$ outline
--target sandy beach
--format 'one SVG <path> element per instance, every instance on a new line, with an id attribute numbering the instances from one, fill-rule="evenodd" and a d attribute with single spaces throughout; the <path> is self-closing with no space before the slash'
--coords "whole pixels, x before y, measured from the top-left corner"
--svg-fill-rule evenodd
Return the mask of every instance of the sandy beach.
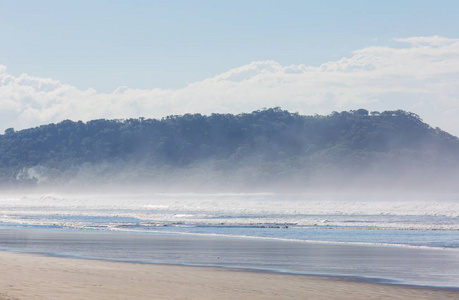
<path id="1" fill-rule="evenodd" d="M 56 299 L 169 299 L 340 299 L 458 299 L 459 291 L 441 289 L 358 282 L 343 278 L 310 276 L 255 272 L 233 269 L 142 264 L 54 257 L 11 252 L 0 252 L 0 299 L 32 299 L 36 300 L 43 299 L 49 300 Z"/>

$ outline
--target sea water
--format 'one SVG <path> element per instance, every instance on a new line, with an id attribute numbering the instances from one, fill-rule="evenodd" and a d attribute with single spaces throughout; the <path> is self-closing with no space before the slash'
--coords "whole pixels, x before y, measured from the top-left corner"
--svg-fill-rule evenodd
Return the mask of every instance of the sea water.
<path id="1" fill-rule="evenodd" d="M 102 259 L 247 268 L 307 274 L 338 275 L 377 278 L 400 283 L 459 287 L 459 195 L 425 195 L 421 196 L 401 195 L 328 195 L 272 194 L 47 194 L 41 195 L 0 196 L 0 249 Z"/>

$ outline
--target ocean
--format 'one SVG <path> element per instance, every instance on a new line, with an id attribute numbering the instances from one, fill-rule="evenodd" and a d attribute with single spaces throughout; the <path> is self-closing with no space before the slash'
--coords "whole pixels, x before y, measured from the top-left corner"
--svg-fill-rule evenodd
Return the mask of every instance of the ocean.
<path id="1" fill-rule="evenodd" d="M 303 274 L 344 276 L 382 282 L 459 288 L 459 194 L 405 195 L 273 194 L 269 193 L 237 194 L 113 194 L 37 194 L 0 196 L 0 250 L 38 253 L 85 258 L 137 262 L 244 268 L 244 269 Z"/>

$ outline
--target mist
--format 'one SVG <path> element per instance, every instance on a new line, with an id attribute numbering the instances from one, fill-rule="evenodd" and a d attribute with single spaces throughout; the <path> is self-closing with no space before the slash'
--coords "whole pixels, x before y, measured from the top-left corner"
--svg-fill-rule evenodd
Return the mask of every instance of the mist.
<path id="1" fill-rule="evenodd" d="M 343 193 L 458 192 L 457 181 L 459 177 L 459 139 L 425 123 L 416 114 L 403 111 L 369 112 L 363 109 L 324 116 L 304 116 L 276 108 L 238 115 L 224 114 L 171 116 L 161 119 L 96 120 L 85 123 L 68 121 L 20 131 L 8 130 L 0 136 L 2 159 L 0 163 L 0 184 L 3 189 L 70 190 L 112 191 L 179 192 L 216 193 L 220 192 Z"/>
<path id="2" fill-rule="evenodd" d="M 64 172 L 42 166 L 36 166 L 21 170 L 13 181 L 2 183 L 2 189 L 7 190 L 25 189 L 45 192 L 60 191 L 102 192 L 106 191 L 168 193 L 252 193 L 261 192 L 284 193 L 384 193 L 394 193 L 459 192 L 457 184 L 459 177 L 456 168 L 428 163 L 430 161 L 388 161 L 380 158 L 372 160 L 361 166 L 333 163 L 312 159 L 302 165 L 288 161 L 260 162 L 255 159 L 245 159 L 235 166 L 227 162 L 208 160 L 202 160 L 197 163 L 183 167 L 164 166 L 159 168 L 152 168 L 143 164 L 128 162 L 106 162 L 95 164 L 87 164 L 69 169 Z"/>

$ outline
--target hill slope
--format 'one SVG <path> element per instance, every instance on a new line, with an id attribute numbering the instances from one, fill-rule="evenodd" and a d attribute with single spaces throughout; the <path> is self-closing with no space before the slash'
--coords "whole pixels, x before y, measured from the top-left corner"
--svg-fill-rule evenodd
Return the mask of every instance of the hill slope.
<path id="1" fill-rule="evenodd" d="M 0 179 L 3 185 L 105 184 L 111 183 L 128 185 L 138 183 L 160 186 L 193 186 L 201 188 L 251 188 L 260 189 L 285 187 L 299 189 L 322 187 L 336 187 L 375 186 L 386 188 L 423 185 L 448 186 L 453 185 L 459 164 L 459 141 L 456 137 L 426 124 L 415 114 L 403 111 L 369 112 L 363 109 L 324 116 L 305 116 L 275 108 L 237 115 L 227 114 L 169 116 L 162 119 L 95 120 L 86 123 L 69 121 L 18 131 L 8 128 L 0 138 Z"/>

